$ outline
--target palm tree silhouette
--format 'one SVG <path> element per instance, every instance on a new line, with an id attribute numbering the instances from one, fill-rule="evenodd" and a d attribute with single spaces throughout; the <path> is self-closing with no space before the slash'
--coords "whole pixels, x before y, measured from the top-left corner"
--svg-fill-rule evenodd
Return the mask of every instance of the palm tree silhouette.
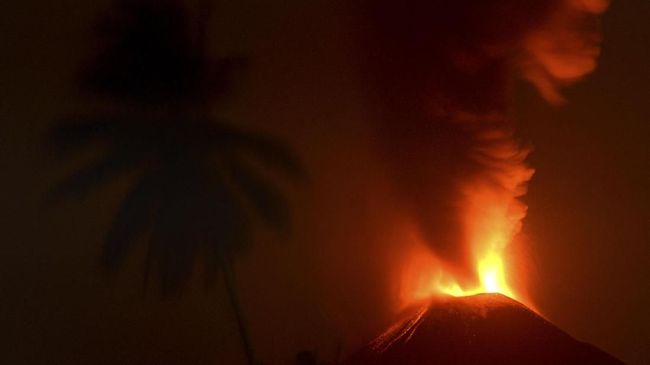
<path id="1" fill-rule="evenodd" d="M 123 107 L 119 111 L 75 117 L 52 129 L 48 140 L 57 151 L 66 155 L 96 145 L 104 146 L 104 154 L 68 177 L 50 192 L 50 197 L 57 200 L 84 196 L 103 184 L 128 173 L 136 174 L 137 178 L 124 200 L 105 238 L 101 262 L 109 271 L 117 270 L 138 239 L 145 236 L 148 245 L 145 266 L 145 290 L 152 270 L 158 274 L 162 296 L 179 295 L 187 284 L 199 255 L 205 258 L 208 278 L 212 280 L 220 270 L 235 314 L 248 363 L 255 364 L 255 357 L 238 302 L 232 267 L 232 257 L 249 246 L 252 220 L 257 217 L 276 231 L 285 232 L 289 229 L 289 208 L 282 192 L 259 168 L 277 171 L 292 179 L 304 177 L 302 166 L 286 146 L 266 136 L 241 130 L 216 121 L 210 115 L 208 105 L 211 100 L 226 90 L 229 72 L 236 63 L 232 60 L 212 61 L 206 50 L 205 39 L 209 2 L 203 0 L 198 26 L 192 31 L 187 10 L 180 1 L 168 0 L 119 1 L 115 11 L 98 26 L 102 46 L 82 79 L 84 90 L 118 101 Z"/>

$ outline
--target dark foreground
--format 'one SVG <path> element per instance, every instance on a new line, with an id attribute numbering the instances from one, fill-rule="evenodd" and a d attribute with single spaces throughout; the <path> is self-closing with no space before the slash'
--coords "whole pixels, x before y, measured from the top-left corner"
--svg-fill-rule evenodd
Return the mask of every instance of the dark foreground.
<path id="1" fill-rule="evenodd" d="M 442 298 L 436 299 L 411 312 L 406 318 L 390 328 L 375 340 L 350 358 L 346 365 L 394 365 L 491 364 L 506 365 L 510 364 L 581 365 L 612 365 L 624 363 L 592 345 L 578 341 L 520 303 L 500 294 L 481 294 L 475 296 L 459 298 Z"/>

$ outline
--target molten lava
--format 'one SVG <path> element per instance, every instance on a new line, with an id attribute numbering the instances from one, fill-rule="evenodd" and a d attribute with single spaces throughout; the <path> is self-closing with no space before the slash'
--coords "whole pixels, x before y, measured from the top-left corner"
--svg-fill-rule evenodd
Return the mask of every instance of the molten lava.
<path id="1" fill-rule="evenodd" d="M 514 292 L 510 287 L 507 281 L 503 262 L 502 258 L 496 253 L 491 253 L 477 263 L 480 286 L 468 289 L 464 289 L 456 282 L 452 282 L 448 284 L 438 284 L 435 289 L 442 293 L 457 297 L 468 296 L 483 293 L 500 293 L 512 298 L 517 298 Z"/>
<path id="2" fill-rule="evenodd" d="M 437 295 L 448 295 L 456 297 L 470 296 L 482 293 L 499 293 L 525 303 L 525 298 L 514 289 L 508 279 L 510 271 L 508 266 L 505 252 L 495 247 L 485 252 L 483 256 L 476 258 L 476 274 L 479 280 L 476 284 L 463 287 L 458 279 L 448 271 L 444 269 L 444 265 L 424 246 L 418 246 L 414 251 L 411 259 L 404 273 L 402 283 L 402 301 L 405 306 Z"/>
<path id="3" fill-rule="evenodd" d="M 485 165 L 491 167 L 482 174 L 465 182 L 460 188 L 463 198 L 459 203 L 459 211 L 464 233 L 463 241 L 471 258 L 474 272 L 469 273 L 460 271 L 435 257 L 435 253 L 422 242 L 414 251 L 405 271 L 402 283 L 402 297 L 404 304 L 442 294 L 457 296 L 467 296 L 482 293 L 500 293 L 522 302 L 527 302 L 520 291 L 515 290 L 514 276 L 520 276 L 514 269 L 522 265 L 514 262 L 518 259 L 510 249 L 521 229 L 522 221 L 526 214 L 527 206 L 518 199 L 526 192 L 526 184 L 535 172 L 524 163 L 529 150 L 520 146 L 512 136 L 506 132 L 492 131 L 491 136 L 499 135 L 498 143 L 487 144 L 479 151 Z"/>

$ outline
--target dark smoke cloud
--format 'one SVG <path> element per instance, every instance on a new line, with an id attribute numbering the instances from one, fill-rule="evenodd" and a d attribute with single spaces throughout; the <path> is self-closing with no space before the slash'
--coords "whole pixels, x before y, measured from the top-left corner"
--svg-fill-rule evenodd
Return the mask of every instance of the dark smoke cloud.
<path id="1" fill-rule="evenodd" d="M 579 79 L 594 69 L 599 43 L 596 15 L 605 10 L 608 2 L 601 0 L 519 0 L 475 1 L 414 0 L 403 2 L 377 0 L 364 2 L 361 7 L 365 16 L 360 33 L 366 56 L 362 63 L 369 91 L 383 115 L 377 123 L 387 168 L 404 208 L 416 223 L 420 234 L 437 255 L 461 278 L 472 282 L 474 266 L 467 220 L 468 186 L 477 183 L 490 186 L 490 194 L 500 196 L 507 209 L 518 209 L 517 219 L 523 219 L 526 208 L 515 199 L 525 192 L 525 186 L 532 173 L 524 164 L 528 149 L 521 146 L 513 135 L 514 125 L 509 115 L 511 90 L 517 75 L 530 80 L 549 102 L 559 103 L 563 100 L 558 88 Z M 510 233 L 514 235 L 519 228 L 518 222 Z"/>

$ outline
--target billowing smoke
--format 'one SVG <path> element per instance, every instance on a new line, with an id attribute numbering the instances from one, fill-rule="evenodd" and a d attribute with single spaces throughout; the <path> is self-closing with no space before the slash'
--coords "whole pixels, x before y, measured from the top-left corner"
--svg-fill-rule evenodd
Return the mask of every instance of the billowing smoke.
<path id="1" fill-rule="evenodd" d="M 555 11 L 549 14 L 541 25 L 524 34 L 523 43 L 523 53 L 519 60 L 519 65 L 523 77 L 533 83 L 545 99 L 554 104 L 562 103 L 564 99 L 560 93 L 559 88 L 573 83 L 595 70 L 600 50 L 601 35 L 599 31 L 599 15 L 605 11 L 609 4 L 609 0 L 563 0 L 555 4 Z"/>
<path id="2" fill-rule="evenodd" d="M 564 101 L 558 89 L 583 77 L 594 69 L 599 51 L 598 15 L 607 8 L 607 0 L 518 0 L 476 1 L 411 0 L 406 2 L 375 0 L 364 2 L 365 24 L 362 31 L 366 57 L 363 63 L 371 95 L 382 112 L 382 118 L 377 123 L 386 165 L 404 210 L 416 228 L 417 234 L 458 280 L 468 285 L 476 281 L 476 256 L 487 250 L 503 251 L 520 229 L 527 207 L 517 199 L 523 194 L 533 171 L 524 163 L 530 149 L 516 140 L 511 113 L 511 92 L 517 76 L 531 81 L 545 99 L 556 104 Z"/>

